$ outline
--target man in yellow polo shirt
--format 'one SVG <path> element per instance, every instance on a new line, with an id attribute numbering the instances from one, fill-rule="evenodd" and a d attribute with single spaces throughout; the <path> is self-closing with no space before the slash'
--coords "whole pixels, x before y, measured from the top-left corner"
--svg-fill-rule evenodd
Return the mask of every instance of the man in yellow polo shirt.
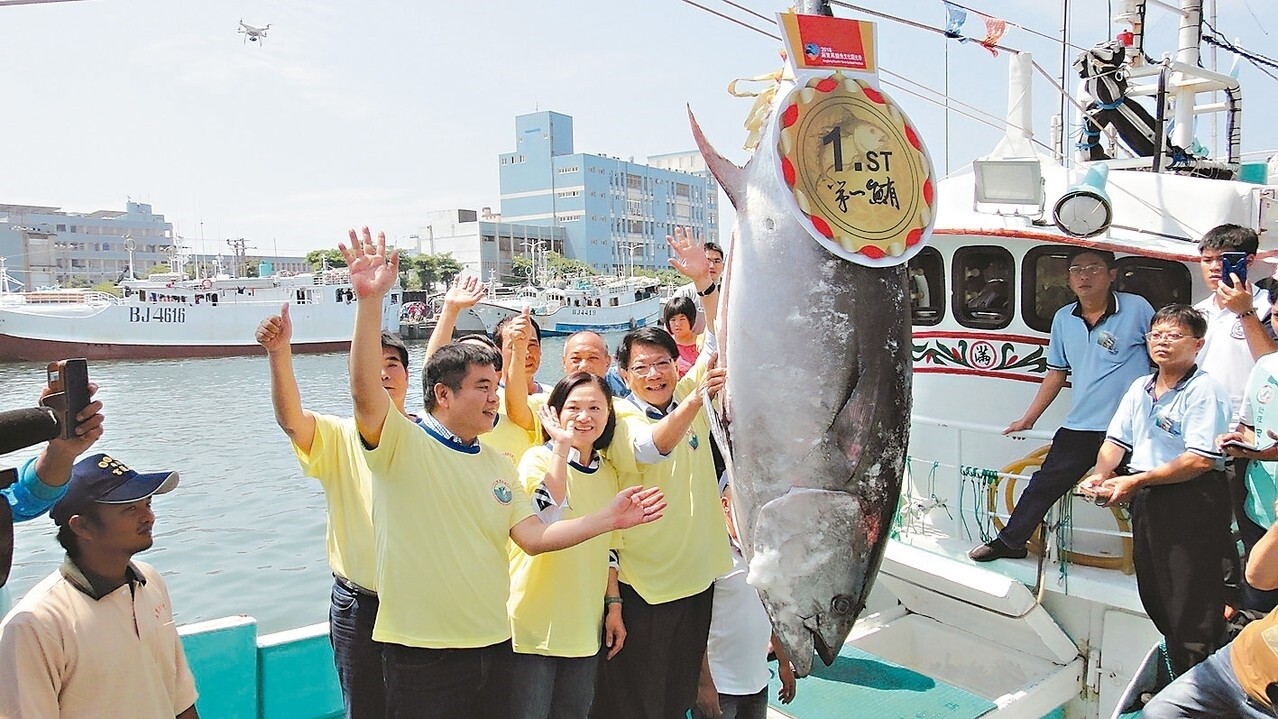
<path id="1" fill-rule="evenodd" d="M 382 719 L 386 710 L 381 644 L 371 637 L 378 610 L 375 545 L 371 513 L 371 481 L 353 419 L 320 414 L 304 409 L 293 369 L 291 347 L 292 327 L 288 304 L 283 305 L 281 313 L 267 318 L 259 324 L 254 337 L 268 352 L 275 418 L 285 432 L 306 476 L 319 480 L 327 505 L 327 546 L 330 567 L 334 575 L 329 618 L 330 639 L 347 719 Z M 381 335 L 382 360 L 380 370 L 381 382 L 399 412 L 406 415 L 408 349 L 398 336 L 385 331 Z"/>
<path id="2" fill-rule="evenodd" d="M 65 495 L 49 510 L 67 555 L 61 567 L 30 590 L 0 624 L 0 716 L 9 719 L 97 719 L 105 716 L 144 719 L 197 719 L 196 688 L 173 619 L 170 596 L 158 571 L 132 557 L 152 547 L 155 516 L 151 509 L 151 496 L 171 491 L 179 483 L 176 471 L 141 474 L 103 453 L 76 462 Z"/>
<path id="3" fill-rule="evenodd" d="M 479 443 L 478 436 L 491 430 L 497 413 L 500 355 L 489 348 L 463 343 L 446 345 L 429 358 L 423 373 L 424 415 L 419 426 L 391 409 L 391 399 L 372 374 L 378 363 L 382 299 L 397 280 L 398 256 L 386 254 L 384 236 L 379 233 L 376 244 L 367 228 L 350 232 L 351 248 L 340 245 L 358 302 L 351 354 L 351 380 L 356 420 L 372 475 L 373 521 L 378 560 L 379 610 L 373 638 L 382 641 L 389 717 L 503 718 L 509 712 L 510 625 L 506 608 L 509 591 L 507 541 L 512 540 L 529 555 L 572 546 L 600 534 L 654 520 L 664 507 L 659 489 L 624 489 L 604 511 L 547 525 L 537 518 L 509 460 Z"/>
<path id="4" fill-rule="evenodd" d="M 680 228 L 668 242 L 677 258 L 671 263 L 694 282 L 707 313 L 706 346 L 696 365 L 680 380 L 676 363 L 679 353 L 675 340 L 660 327 L 641 328 L 624 336 L 617 350 L 617 363 L 631 393 L 616 403 L 619 427 L 606 455 L 617 468 L 622 484 L 661 487 L 670 505 L 661 524 L 622 531 L 618 551 L 622 619 L 628 631 L 623 649 L 602 667 L 592 716 L 601 719 L 665 719 L 682 715 L 694 702 L 710 625 L 714 580 L 732 567 L 728 536 L 723 520 L 712 450 L 708 417 L 702 405 L 703 392 L 713 395 L 723 386 L 724 370 L 711 369 L 718 295 L 704 251 L 688 231 Z"/>

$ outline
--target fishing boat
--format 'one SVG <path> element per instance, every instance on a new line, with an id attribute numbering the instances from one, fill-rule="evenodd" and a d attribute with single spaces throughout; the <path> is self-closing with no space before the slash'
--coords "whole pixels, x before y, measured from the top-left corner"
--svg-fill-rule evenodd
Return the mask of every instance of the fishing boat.
<path id="1" fill-rule="evenodd" d="M 1011 56 L 1007 137 L 988 155 L 938 183 L 936 223 L 930 244 L 909 262 L 914 380 L 908 472 L 894 531 L 870 604 L 834 666 L 817 669 L 792 706 L 778 708 L 784 716 L 811 717 L 834 697 L 883 707 L 875 716 L 1106 717 L 1139 708 L 1132 699 L 1150 695 L 1150 650 L 1161 638 L 1143 611 L 1135 583 L 1129 515 L 1122 508 L 1099 508 L 1083 497 L 1067 495 L 1052 511 L 1028 558 L 976 565 L 965 555 L 1001 530 L 1071 404 L 1068 395 L 1058 398 L 1034 429 L 1004 436 L 1003 430 L 1032 400 L 1047 371 L 1046 352 L 1054 311 L 1073 300 L 1067 286 L 1067 254 L 1080 246 L 1112 251 L 1118 257 L 1116 290 L 1140 294 L 1156 308 L 1209 296 L 1198 266 L 1197 241 L 1208 229 L 1226 222 L 1258 230 L 1262 259 L 1278 254 L 1278 193 L 1265 162 L 1245 163 L 1240 150 L 1241 88 L 1236 78 L 1200 66 L 1202 1 L 1182 0 L 1178 9 L 1148 4 L 1179 16 L 1179 51 L 1159 62 L 1145 61 L 1146 2 L 1135 0 L 1118 5 L 1128 97 L 1153 99 L 1153 153 L 1127 153 L 1109 136 L 1110 161 L 1040 150 L 1032 143 L 1030 82 L 1032 57 Z M 1219 157 L 1202 151 L 1194 135 L 1195 116 L 1224 115 L 1227 141 Z M 1250 280 L 1262 280 L 1273 265 L 1254 262 Z M 1074 99 L 1081 109 L 1093 100 L 1083 84 Z"/>
<path id="2" fill-rule="evenodd" d="M 0 264 L 0 361 L 50 361 L 71 356 L 97 360 L 228 356 L 254 354 L 261 351 L 253 336 L 256 325 L 287 302 L 294 325 L 293 346 L 296 352 L 326 352 L 347 349 L 355 312 L 354 294 L 345 268 L 324 269 L 319 272 L 265 277 L 233 277 L 220 273 L 204 279 L 187 279 L 180 271 L 177 259 L 171 272 L 149 274 L 146 279 L 125 279 L 118 284 L 120 295 L 84 289 L 21 290 Z M 393 290 L 387 297 L 382 312 L 384 330 L 398 331 L 402 293 Z"/>
<path id="3" fill-rule="evenodd" d="M 526 306 L 539 325 L 544 336 L 569 335 L 579 331 L 611 332 L 632 330 L 659 322 L 661 310 L 657 280 L 642 277 L 614 278 L 587 277 L 570 280 L 559 285 L 542 288 L 528 286 L 518 289 L 514 295 L 495 295 L 476 305 L 475 312 L 491 324 L 512 311 L 519 312 Z"/>

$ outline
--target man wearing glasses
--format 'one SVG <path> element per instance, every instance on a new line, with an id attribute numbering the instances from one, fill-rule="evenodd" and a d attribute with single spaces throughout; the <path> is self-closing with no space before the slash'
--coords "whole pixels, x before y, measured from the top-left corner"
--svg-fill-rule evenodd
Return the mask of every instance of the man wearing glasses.
<path id="1" fill-rule="evenodd" d="M 1080 487 L 1104 506 L 1129 504 L 1132 524 L 1133 552 L 1139 595 L 1147 614 L 1164 637 L 1173 675 L 1182 674 L 1217 650 L 1225 627 L 1223 610 L 1228 595 L 1220 560 L 1232 552 L 1229 494 L 1222 474 L 1224 458 L 1216 440 L 1229 426 L 1230 402 L 1225 388 L 1194 363 L 1202 347 L 1208 324 L 1197 310 L 1185 305 L 1170 305 L 1156 312 L 1148 338 L 1149 351 L 1158 371 L 1132 383 L 1120 403 L 1096 459 L 1095 471 Z"/>
<path id="2" fill-rule="evenodd" d="M 1105 438 L 1105 431 L 1126 388 L 1150 369 L 1143 336 L 1154 313 L 1149 303 L 1138 295 L 1116 292 L 1111 289 L 1116 276 L 1114 253 L 1080 247 L 1069 254 L 1069 286 L 1079 300 L 1058 310 L 1053 319 L 1047 357 L 1048 372 L 1025 414 L 1005 428 L 1004 435 L 1031 429 L 1061 391 L 1068 377 L 1072 379 L 1071 410 L 1054 436 L 1048 454 L 1023 491 L 1004 529 L 992 540 L 969 551 L 969 557 L 977 562 L 1026 557 L 1025 544 L 1051 507 L 1085 475 Z"/>
<path id="3" fill-rule="evenodd" d="M 619 594 L 627 633 L 623 649 L 601 666 L 592 717 L 615 719 L 661 719 L 683 715 L 694 703 L 710 626 L 714 580 L 732 567 L 711 447 L 709 423 L 701 391 L 714 395 L 724 385 L 724 369 L 711 369 L 718 291 L 711 278 L 710 252 L 701 253 L 690 231 L 678 231 L 669 241 L 678 271 L 691 278 L 705 301 L 708 340 L 696 365 L 680 380 L 676 364 L 678 349 L 672 337 L 661 327 L 646 327 L 625 335 L 617 350 L 617 360 L 630 394 L 616 402 L 617 430 L 606 456 L 616 466 L 623 486 L 661 487 L 668 504 L 660 531 L 627 530 L 621 533 L 618 550 Z"/>

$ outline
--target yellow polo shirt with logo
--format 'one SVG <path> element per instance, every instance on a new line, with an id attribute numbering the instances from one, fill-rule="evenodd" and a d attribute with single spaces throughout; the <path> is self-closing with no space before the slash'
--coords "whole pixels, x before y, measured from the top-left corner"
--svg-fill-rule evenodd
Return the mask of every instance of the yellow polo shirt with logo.
<path id="1" fill-rule="evenodd" d="M 608 558 L 613 533 L 604 533 L 570 548 L 529 556 L 512 543 L 509 610 L 514 648 L 518 653 L 560 657 L 587 657 L 595 655 L 599 650 L 608 573 Z M 563 508 L 562 519 L 581 517 L 606 508 L 620 490 L 617 474 L 610 462 L 602 459 L 594 470 L 570 463 L 567 481 L 567 506 Z M 543 445 L 528 450 L 519 466 L 519 477 L 525 492 L 531 497 L 543 480 L 554 458 L 551 450 Z"/>
<path id="2" fill-rule="evenodd" d="M 525 430 L 512 421 L 507 414 L 505 407 L 504 393 L 500 393 L 499 415 L 492 431 L 480 435 L 480 441 L 491 447 L 511 461 L 512 465 L 518 466 L 524 452 L 536 444 L 540 444 L 540 427 L 534 423 L 534 430 Z"/>
<path id="3" fill-rule="evenodd" d="M 377 591 L 376 556 L 372 519 L 371 476 L 363 455 L 362 444 L 353 418 L 314 414 L 316 424 L 314 438 L 309 452 L 304 451 L 293 442 L 292 447 L 306 476 L 317 479 L 324 491 L 327 508 L 326 542 L 330 566 L 333 572 L 368 590 Z"/>
<path id="4" fill-rule="evenodd" d="M 509 591 L 507 544 L 511 527 L 534 514 L 532 506 L 507 458 L 480 443 L 468 447 L 441 436 L 398 413 L 391 411 L 385 419 L 379 447 L 363 452 L 372 475 L 373 525 L 378 555 L 377 576 L 380 604 L 372 638 L 379 641 L 424 648 L 478 648 L 510 639 L 506 607 Z"/>
<path id="5" fill-rule="evenodd" d="M 605 455 L 617 468 L 622 486 L 661 487 L 668 505 L 660 520 L 621 531 L 619 545 L 619 580 L 633 587 L 649 604 L 664 603 L 694 595 L 708 589 L 716 578 L 731 569 L 732 563 L 711 449 L 709 421 L 705 409 L 699 411 L 689 430 L 663 462 L 639 465 L 634 459 L 633 438 L 657 423 L 630 401 L 618 399 L 615 403 L 617 414 L 617 432 Z M 699 362 L 676 384 L 675 401 L 681 401 L 697 388 L 706 371 L 705 362 Z"/>

